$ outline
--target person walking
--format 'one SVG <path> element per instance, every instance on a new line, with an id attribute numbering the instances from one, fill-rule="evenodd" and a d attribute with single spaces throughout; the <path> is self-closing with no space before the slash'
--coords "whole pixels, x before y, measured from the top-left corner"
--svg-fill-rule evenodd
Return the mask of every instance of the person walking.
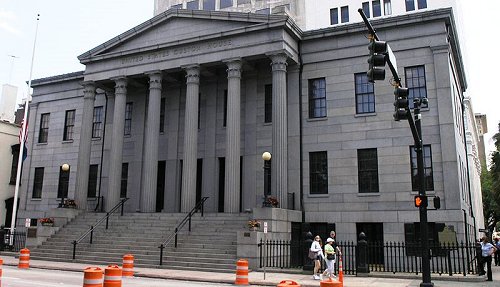
<path id="1" fill-rule="evenodd" d="M 328 276 L 329 278 L 336 277 L 334 274 L 334 266 L 336 258 L 335 250 L 333 246 L 334 240 L 331 238 L 327 238 L 324 250 L 325 252 L 325 259 L 327 267 L 327 269 L 323 272 L 323 276 Z"/>
<path id="2" fill-rule="evenodd" d="M 333 241 L 332 244 L 331 244 L 335 252 L 336 257 L 334 261 L 332 262 L 333 264 L 332 266 L 333 274 L 331 275 L 335 276 L 335 265 L 337 257 L 338 256 L 342 256 L 341 250 L 336 242 L 336 232 L 332 230 L 331 232 L 330 230 L 330 237 Z"/>
<path id="3" fill-rule="evenodd" d="M 494 240 L 494 245 L 496 249 L 494 256 L 495 267 L 500 265 L 500 240 L 497 236 Z"/>
<path id="4" fill-rule="evenodd" d="M 310 249 L 310 251 L 315 253 L 317 255 L 314 259 L 314 270 L 313 279 L 317 280 L 321 280 L 321 276 L 319 272 L 319 271 L 321 267 L 321 262 L 323 259 L 323 252 L 321 244 L 321 239 L 319 235 L 316 235 L 313 242 L 312 243 Z"/>
<path id="5" fill-rule="evenodd" d="M 486 262 L 487 272 L 487 281 L 492 281 L 492 272 L 491 268 L 492 256 L 497 250 L 495 246 L 488 242 L 488 237 L 484 236 L 482 239 L 481 246 L 481 254 L 482 258 L 481 262 L 482 268 L 480 269 L 484 270 L 484 265 Z"/>

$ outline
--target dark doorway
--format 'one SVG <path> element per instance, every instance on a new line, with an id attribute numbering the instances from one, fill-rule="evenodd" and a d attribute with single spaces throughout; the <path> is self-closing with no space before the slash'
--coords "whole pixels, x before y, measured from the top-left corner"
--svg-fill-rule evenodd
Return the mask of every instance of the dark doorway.
<path id="1" fill-rule="evenodd" d="M 163 210 L 164 206 L 165 181 L 166 161 L 158 161 L 157 182 L 156 206 L 156 212 L 160 212 Z"/>
<path id="2" fill-rule="evenodd" d="M 14 198 L 12 197 L 5 200 L 6 214 L 6 216 L 5 221 L 3 225 L 7 228 L 10 228 L 11 226 L 11 222 L 12 218 L 13 208 Z M 18 200 L 17 210 L 19 210 L 19 197 Z"/>
<path id="3" fill-rule="evenodd" d="M 384 264 L 384 255 L 383 246 L 384 242 L 383 233 L 383 223 L 356 223 L 357 237 L 361 232 L 365 233 L 369 248 L 369 260 L 368 258 L 369 264 Z"/>
<path id="4" fill-rule="evenodd" d="M 202 193 L 202 177 L 203 163 L 203 159 L 197 159 L 197 165 L 196 184 L 196 203 L 200 202 L 201 201 Z"/>
<path id="5" fill-rule="evenodd" d="M 220 157 L 221 158 L 218 158 L 219 163 L 219 167 L 218 188 L 218 212 L 224 212 L 224 198 L 225 170 L 225 159 L 224 157 Z"/>

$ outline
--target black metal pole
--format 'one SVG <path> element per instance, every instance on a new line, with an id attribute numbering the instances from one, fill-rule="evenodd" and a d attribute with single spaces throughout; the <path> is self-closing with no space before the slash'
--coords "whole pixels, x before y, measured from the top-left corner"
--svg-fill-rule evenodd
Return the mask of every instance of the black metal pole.
<path id="1" fill-rule="evenodd" d="M 425 202 L 419 207 L 420 223 L 422 259 L 422 282 L 419 287 L 435 286 L 431 283 L 430 262 L 430 258 L 429 241 L 428 230 L 427 207 L 428 201 L 425 197 Z M 419 136 L 419 140 L 415 142 L 415 150 L 417 158 L 417 164 L 419 188 L 419 195 L 426 197 L 424 167 L 423 146 L 422 137 L 420 108 L 421 102 L 420 98 L 414 99 L 414 114 L 416 130 Z"/>
<path id="2" fill-rule="evenodd" d="M 164 246 L 162 243 L 160 246 L 160 261 L 159 265 L 161 266 L 163 262 L 163 252 Z"/>
<path id="3" fill-rule="evenodd" d="M 264 189 L 265 197 L 269 196 L 270 194 L 270 183 L 271 185 L 270 172 L 271 167 L 270 164 L 270 160 L 266 160 L 268 161 L 264 161 Z"/>
<path id="4" fill-rule="evenodd" d="M 73 259 L 75 259 L 76 255 L 76 248 L 77 242 L 75 241 L 73 241 Z"/>

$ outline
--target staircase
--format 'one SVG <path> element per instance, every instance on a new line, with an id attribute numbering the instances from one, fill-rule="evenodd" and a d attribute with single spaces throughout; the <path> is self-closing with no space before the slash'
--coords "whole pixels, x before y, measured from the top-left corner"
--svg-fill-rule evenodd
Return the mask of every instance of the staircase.
<path id="1" fill-rule="evenodd" d="M 165 247 L 163 255 L 163 265 L 159 266 L 160 251 L 158 247 L 175 229 L 178 223 L 184 218 L 186 214 L 177 213 L 173 214 L 161 213 L 126 213 L 122 216 L 116 214 L 110 215 L 109 228 L 105 230 L 105 222 L 94 230 L 93 244 L 89 244 L 89 236 L 76 246 L 76 259 L 72 261 L 73 247 L 72 242 L 78 238 L 96 222 L 106 214 L 102 213 L 83 213 L 70 222 L 41 245 L 31 250 L 31 259 L 65 262 L 76 262 L 101 265 L 116 264 L 121 265 L 123 255 L 129 253 L 134 255 L 134 266 L 139 267 L 179 269 L 218 272 L 234 272 L 236 262 L 237 230 L 245 230 L 248 214 L 205 213 L 203 218 L 199 213 L 194 215 L 192 219 L 192 231 L 189 233 L 187 224 L 178 236 L 178 247 L 175 249 L 173 240 Z"/>

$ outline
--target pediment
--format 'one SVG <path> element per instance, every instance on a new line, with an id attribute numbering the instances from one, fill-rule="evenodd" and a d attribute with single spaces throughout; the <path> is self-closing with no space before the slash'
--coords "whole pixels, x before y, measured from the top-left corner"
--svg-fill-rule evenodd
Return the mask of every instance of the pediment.
<path id="1" fill-rule="evenodd" d="M 271 26 L 286 26 L 289 21 L 289 17 L 282 15 L 262 15 L 246 13 L 225 12 L 217 11 L 198 11 L 178 10 L 174 9 L 158 15 L 151 19 L 108 41 L 83 54 L 78 57 L 81 63 L 85 64 L 92 61 L 141 52 L 153 50 L 161 48 L 213 39 L 245 32 L 249 30 L 267 29 Z"/>

